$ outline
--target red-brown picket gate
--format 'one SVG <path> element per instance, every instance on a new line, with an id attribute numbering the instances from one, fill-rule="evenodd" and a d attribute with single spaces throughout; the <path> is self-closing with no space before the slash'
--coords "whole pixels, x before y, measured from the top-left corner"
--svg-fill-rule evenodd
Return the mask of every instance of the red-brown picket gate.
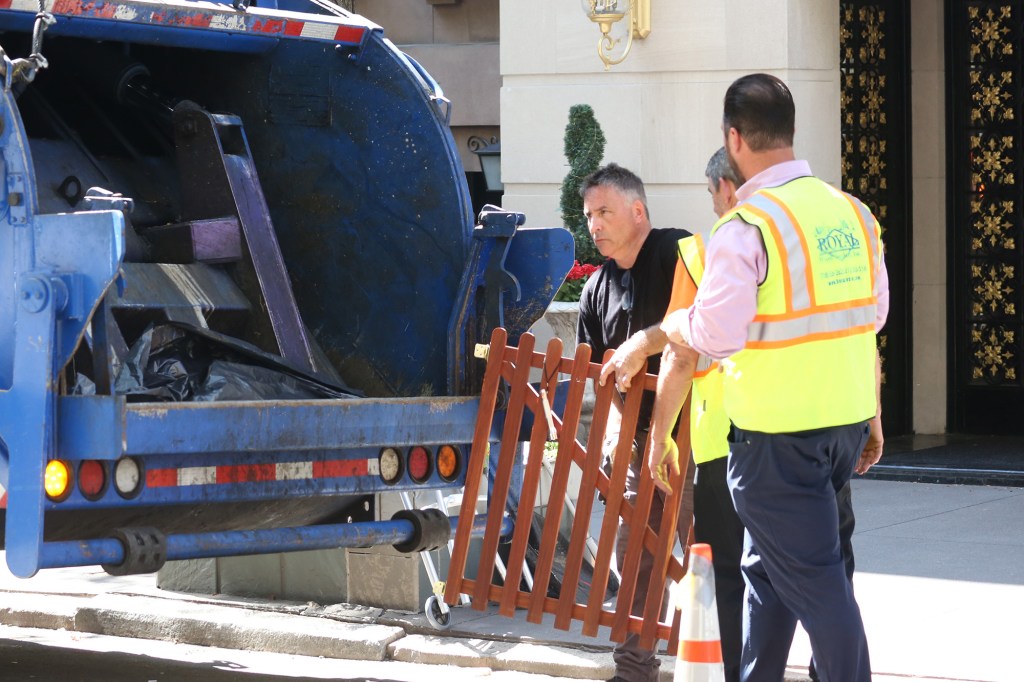
<path id="1" fill-rule="evenodd" d="M 581 621 L 583 635 L 597 637 L 600 626 L 610 628 L 610 640 L 621 643 L 629 632 L 640 634 L 642 645 L 653 650 L 656 640 L 668 641 L 669 651 L 675 651 L 678 624 L 660 620 L 664 587 L 668 580 L 680 581 L 686 569 L 672 554 L 687 457 L 681 457 L 679 474 L 673 477 L 659 529 L 648 524 L 652 499 L 657 493 L 645 461 L 635 505 L 624 501 L 623 494 L 643 390 L 655 390 L 657 376 L 635 377 L 623 400 L 622 425 L 610 477 L 602 471 L 602 442 L 615 387 L 595 384 L 602 365 L 590 362 L 590 346 L 579 344 L 573 358 L 562 358 L 562 341 L 552 338 L 545 353 L 534 352 L 535 340 L 531 334 L 522 335 L 518 348 L 507 346 L 507 333 L 499 327 L 492 333 L 463 501 L 468 513 L 460 513 L 444 596 L 446 603 L 454 606 L 462 592 L 471 596 L 473 609 L 484 610 L 489 601 L 499 604 L 500 614 L 511 617 L 517 608 L 528 609 L 527 621 L 540 624 L 544 614 L 554 614 L 554 627 L 567 631 L 572 621 Z M 505 420 L 487 514 L 488 519 L 475 580 L 465 576 L 474 510 L 489 457 L 489 437 L 501 391 L 506 390 Z M 494 567 L 525 411 L 534 417 L 525 468 L 504 581 L 493 581 Z M 557 439 L 557 452 L 547 505 L 554 512 L 545 516 L 531 590 L 522 590 L 521 577 L 540 480 L 545 444 Z M 582 481 L 565 562 L 563 581 L 558 599 L 547 596 L 572 461 L 582 469 Z M 606 504 L 587 603 L 575 601 L 593 505 L 594 489 L 603 494 Z M 631 533 L 614 610 L 604 607 L 619 516 L 630 526 L 646 530 Z M 643 617 L 631 616 L 629 606 L 635 592 L 640 553 L 644 549 L 655 557 Z M 587 381 L 594 381 L 596 399 L 586 448 L 576 438 Z M 677 439 L 680 453 L 689 453 L 689 400 L 683 408 Z M 564 411 L 558 416 L 545 407 L 554 403 L 560 374 L 569 378 Z M 531 367 L 542 370 L 539 390 L 529 383 Z"/>

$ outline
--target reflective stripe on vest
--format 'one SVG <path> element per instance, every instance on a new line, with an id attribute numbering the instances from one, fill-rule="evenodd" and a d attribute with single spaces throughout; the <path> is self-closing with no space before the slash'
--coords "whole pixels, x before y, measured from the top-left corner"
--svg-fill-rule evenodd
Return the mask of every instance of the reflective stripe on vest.
<path id="1" fill-rule="evenodd" d="M 700 355 L 692 383 L 691 402 L 691 447 L 695 464 L 700 464 L 727 456 L 730 452 L 727 440 L 730 426 L 725 410 L 723 378 L 719 364 L 706 355 Z M 705 250 L 702 237 L 698 234 L 681 239 L 678 243 L 678 255 L 698 288 L 704 273 Z"/>
<path id="2" fill-rule="evenodd" d="M 778 187 L 757 191 L 717 223 L 711 234 L 736 216 L 760 230 L 767 257 L 767 274 L 758 291 L 756 316 L 749 326 L 745 349 L 723 362 L 726 373 L 726 408 L 731 420 L 743 429 L 773 433 L 793 432 L 854 423 L 869 418 L 876 412 L 873 381 L 875 304 L 874 285 L 881 259 L 880 234 L 874 217 L 859 201 L 813 177 L 801 177 Z"/>

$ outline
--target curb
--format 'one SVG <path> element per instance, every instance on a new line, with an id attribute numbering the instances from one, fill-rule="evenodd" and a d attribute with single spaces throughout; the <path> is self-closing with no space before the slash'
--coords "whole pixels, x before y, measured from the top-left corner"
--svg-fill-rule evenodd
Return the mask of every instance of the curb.
<path id="1" fill-rule="evenodd" d="M 348 605 L 319 606 L 290 603 L 193 601 L 185 598 L 112 593 L 93 596 L 0 590 L 0 624 L 14 627 L 37 628 L 261 652 L 341 659 L 451 666 L 586 680 L 607 680 L 615 674 L 610 646 L 602 651 L 547 642 L 488 639 L 476 633 L 454 631 L 443 634 L 422 634 L 423 627 L 389 618 L 380 610 Z M 674 657 L 661 655 L 660 682 L 672 682 L 675 661 Z M 788 669 L 784 682 L 807 682 L 807 676 Z"/>
<path id="2" fill-rule="evenodd" d="M 379 625 L 361 625 L 280 613 L 271 613 L 228 607 L 213 607 L 175 600 L 111 595 L 104 599 L 102 605 L 79 608 L 75 616 L 75 630 L 113 636 L 172 641 L 189 644 L 307 656 L 378 661 L 385 660 L 388 645 L 406 634 L 401 628 Z"/>
<path id="3" fill-rule="evenodd" d="M 388 647 L 390 659 L 401 662 L 456 666 L 461 668 L 484 667 L 500 671 L 510 671 L 564 677 L 605 680 L 614 676 L 614 665 L 610 654 L 590 652 L 566 647 L 494 641 L 483 639 L 457 639 L 425 635 L 407 635 Z"/>

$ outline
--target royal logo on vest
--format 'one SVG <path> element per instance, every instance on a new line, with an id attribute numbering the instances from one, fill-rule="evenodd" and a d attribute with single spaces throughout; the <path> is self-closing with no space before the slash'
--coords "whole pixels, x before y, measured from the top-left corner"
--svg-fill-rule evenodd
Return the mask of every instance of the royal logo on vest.
<path id="1" fill-rule="evenodd" d="M 852 226 L 844 221 L 837 227 L 816 227 L 817 247 L 822 260 L 844 260 L 860 251 L 862 243 Z"/>

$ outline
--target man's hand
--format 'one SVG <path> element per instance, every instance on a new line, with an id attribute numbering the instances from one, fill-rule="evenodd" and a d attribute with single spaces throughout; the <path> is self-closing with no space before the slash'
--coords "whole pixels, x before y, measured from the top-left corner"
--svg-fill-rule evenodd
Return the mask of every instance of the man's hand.
<path id="1" fill-rule="evenodd" d="M 661 442 L 656 442 L 652 438 L 648 462 L 650 471 L 655 483 L 655 486 L 666 494 L 671 494 L 672 490 L 669 481 L 671 476 L 679 474 L 679 455 L 677 446 L 673 438 L 669 437 Z"/>
<path id="2" fill-rule="evenodd" d="M 602 445 L 602 458 L 610 462 L 614 462 L 615 456 L 618 447 L 619 435 L 618 431 L 613 433 L 607 433 Z M 638 450 L 635 440 L 631 446 L 630 458 L 636 458 Z"/>
<path id="3" fill-rule="evenodd" d="M 884 438 L 880 415 L 873 418 L 869 423 L 869 437 L 864 449 L 855 467 L 856 474 L 863 474 L 867 472 L 871 466 L 877 463 L 881 458 L 883 451 Z"/>
<path id="4" fill-rule="evenodd" d="M 615 351 L 611 359 L 602 367 L 599 378 L 599 383 L 602 387 L 610 375 L 614 374 L 615 386 L 623 391 L 630 388 L 632 377 L 645 368 L 648 355 L 643 332 L 635 334 L 618 348 Z"/>

